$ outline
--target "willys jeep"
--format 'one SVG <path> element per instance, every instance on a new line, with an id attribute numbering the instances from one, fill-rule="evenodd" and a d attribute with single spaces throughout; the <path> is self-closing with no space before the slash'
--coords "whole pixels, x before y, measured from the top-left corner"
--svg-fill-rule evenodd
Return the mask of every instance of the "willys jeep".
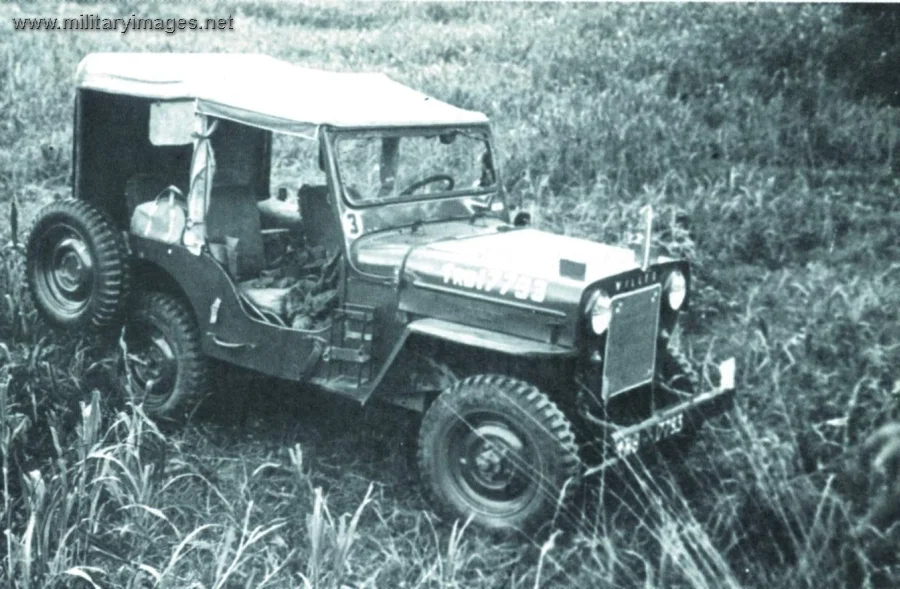
<path id="1" fill-rule="evenodd" d="M 734 394 L 734 360 L 719 365 L 721 385 L 701 393 L 689 366 L 669 343 L 679 314 L 688 302 L 689 265 L 651 252 L 651 210 L 643 218 L 642 243 L 619 247 L 542 232 L 528 226 L 529 217 L 508 205 L 486 116 L 438 101 L 378 74 L 326 72 L 302 68 L 261 55 L 191 54 L 91 54 L 77 69 L 72 183 L 74 198 L 55 201 L 40 211 L 27 242 L 27 278 L 38 311 L 57 328 L 119 333 L 126 375 L 149 415 L 177 419 L 210 392 L 210 359 L 300 383 L 361 402 L 380 400 L 423 413 L 417 454 L 423 482 L 436 507 L 489 528 L 529 530 L 545 525 L 576 487 L 578 477 L 654 447 L 672 450 L 688 445 L 705 419 L 728 409 Z"/>

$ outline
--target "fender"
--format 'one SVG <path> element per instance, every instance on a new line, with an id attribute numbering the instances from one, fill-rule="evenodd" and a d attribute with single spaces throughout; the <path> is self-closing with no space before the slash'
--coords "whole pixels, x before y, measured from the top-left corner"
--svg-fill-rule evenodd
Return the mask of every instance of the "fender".
<path id="1" fill-rule="evenodd" d="M 206 355 L 280 378 L 301 382 L 309 380 L 321 356 L 327 341 L 327 329 L 304 332 L 261 322 L 249 317 L 241 306 L 235 286 L 223 268 L 208 254 L 196 256 L 183 247 L 159 242 L 129 234 L 129 244 L 134 255 L 140 259 L 153 263 L 178 283 L 185 292 L 197 320 L 200 332 L 202 349 Z"/>
<path id="2" fill-rule="evenodd" d="M 428 318 L 413 321 L 406 325 L 403 331 L 373 382 L 369 393 L 361 400 L 364 402 L 378 394 L 382 400 L 423 412 L 425 407 L 424 392 L 417 391 L 385 393 L 381 386 L 385 377 L 394 366 L 410 335 L 421 335 L 440 340 L 471 347 L 477 350 L 488 350 L 522 358 L 552 358 L 574 357 L 579 352 L 575 349 L 496 332 L 486 329 L 467 326 L 439 319 Z"/>
<path id="3" fill-rule="evenodd" d="M 558 357 L 574 356 L 578 353 L 575 349 L 528 339 L 517 336 L 499 333 L 486 329 L 463 325 L 443 320 L 430 318 L 414 321 L 407 325 L 407 331 L 412 334 L 421 334 L 460 344 L 522 357 Z"/>

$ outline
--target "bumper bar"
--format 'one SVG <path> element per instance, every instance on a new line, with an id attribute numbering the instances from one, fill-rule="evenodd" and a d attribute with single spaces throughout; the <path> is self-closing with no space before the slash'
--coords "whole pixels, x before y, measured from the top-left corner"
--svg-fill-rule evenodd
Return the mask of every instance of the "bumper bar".
<path id="1" fill-rule="evenodd" d="M 662 410 L 640 423 L 614 431 L 611 436 L 616 455 L 615 461 L 624 458 L 665 438 L 681 432 L 686 427 L 698 427 L 707 419 L 726 412 L 733 407 L 735 394 L 735 359 L 731 358 L 719 364 L 720 380 L 719 387 L 711 391 L 697 395 L 687 401 Z"/>

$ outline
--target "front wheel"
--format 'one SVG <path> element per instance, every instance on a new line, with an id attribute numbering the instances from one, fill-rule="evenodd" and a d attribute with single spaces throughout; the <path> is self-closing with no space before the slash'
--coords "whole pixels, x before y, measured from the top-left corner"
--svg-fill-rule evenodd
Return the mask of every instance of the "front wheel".
<path id="1" fill-rule="evenodd" d="M 168 294 L 143 292 L 138 295 L 126 325 L 124 337 L 125 367 L 124 377 L 137 401 L 142 402 L 144 411 L 152 417 L 179 420 L 202 398 L 208 387 L 208 373 L 207 362 L 202 353 L 199 332 L 192 313 L 182 301 Z"/>
<path id="2" fill-rule="evenodd" d="M 481 375 L 464 379 L 440 395 L 425 414 L 419 437 L 418 463 L 424 483 L 439 508 L 453 517 L 465 519 L 471 516 L 476 524 L 494 530 L 533 531 L 549 521 L 561 505 L 565 509 L 568 499 L 574 490 L 580 467 L 575 440 L 570 422 L 556 405 L 535 387 L 520 380 L 494 375 Z"/>

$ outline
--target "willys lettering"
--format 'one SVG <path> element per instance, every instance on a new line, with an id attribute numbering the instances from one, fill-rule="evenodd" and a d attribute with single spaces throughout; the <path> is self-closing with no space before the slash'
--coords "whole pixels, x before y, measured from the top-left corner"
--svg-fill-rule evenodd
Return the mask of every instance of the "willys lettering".
<path id="1" fill-rule="evenodd" d="M 615 293 L 618 293 L 624 290 L 629 290 L 656 283 L 658 280 L 658 273 L 654 271 L 636 277 L 615 281 Z"/>
<path id="2" fill-rule="evenodd" d="M 452 263 L 447 263 L 442 267 L 443 283 L 489 293 L 495 292 L 503 296 L 509 295 L 521 300 L 529 300 L 540 304 L 545 300 L 549 284 L 546 280 L 535 278 L 525 275 L 493 268 L 469 268 L 458 266 Z"/>

